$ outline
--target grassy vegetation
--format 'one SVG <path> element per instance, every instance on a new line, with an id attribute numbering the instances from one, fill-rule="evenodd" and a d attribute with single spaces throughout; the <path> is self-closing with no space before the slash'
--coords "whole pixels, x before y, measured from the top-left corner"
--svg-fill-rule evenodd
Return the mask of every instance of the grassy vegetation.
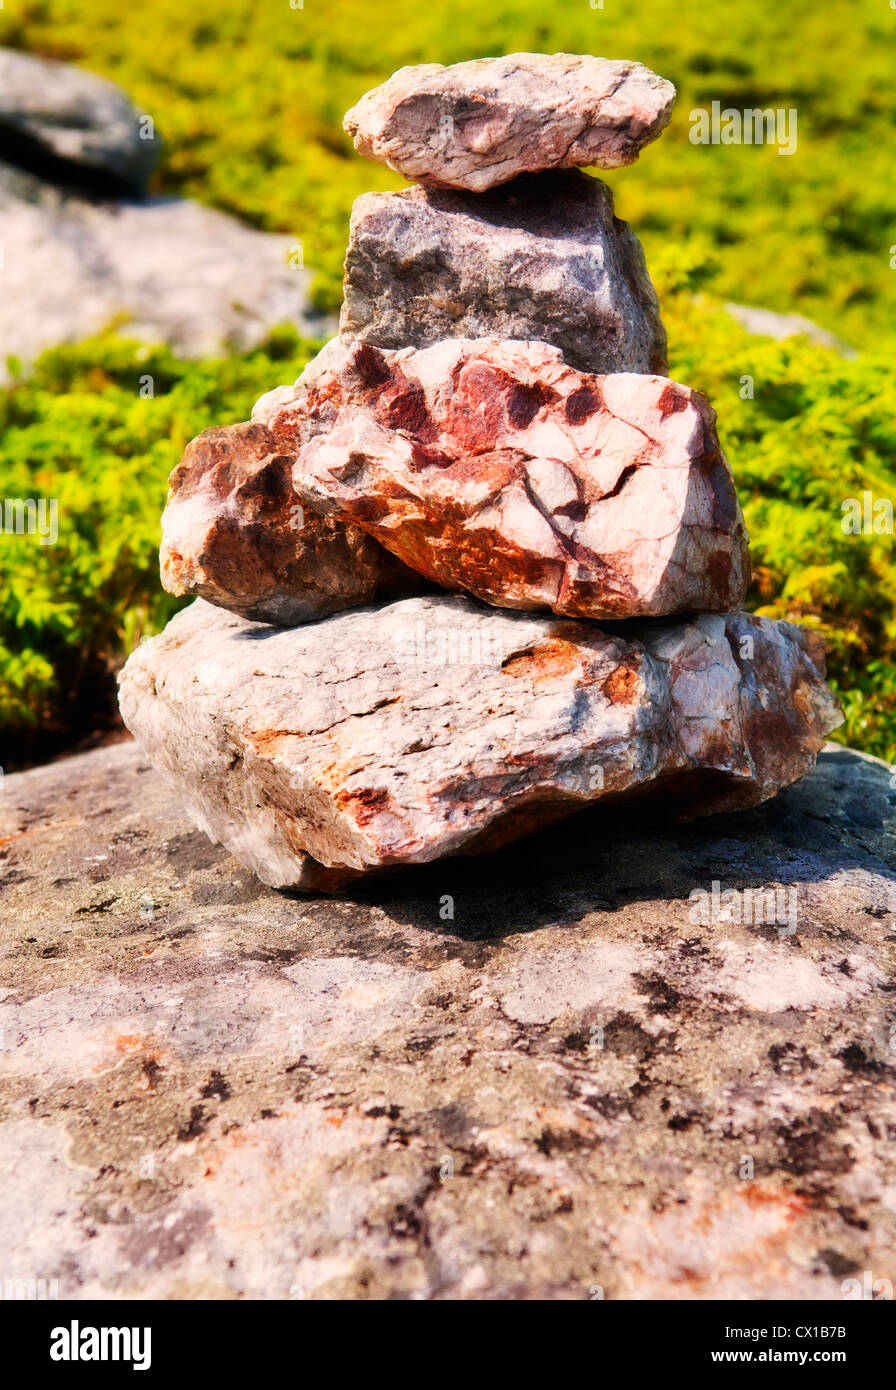
<path id="1" fill-rule="evenodd" d="M 846 534 L 843 504 L 849 497 L 861 501 L 865 492 L 896 502 L 896 379 L 889 353 L 868 353 L 851 360 L 797 338 L 778 343 L 746 334 L 718 305 L 687 295 L 688 274 L 675 271 L 670 260 L 666 275 L 658 274 L 671 338 L 670 375 L 705 391 L 717 411 L 720 437 L 732 466 L 750 534 L 754 580 L 745 606 L 763 615 L 804 623 L 821 631 L 826 639 L 830 677 L 845 707 L 846 723 L 833 737 L 896 762 L 896 551 L 892 534 Z"/>
<path id="2" fill-rule="evenodd" d="M 193 196 L 303 241 L 321 306 L 336 306 L 350 206 L 361 191 L 402 185 L 390 171 L 355 157 L 340 127 L 343 110 L 402 63 L 459 59 L 521 49 L 581 51 L 639 58 L 676 83 L 680 96 L 671 127 L 635 167 L 610 175 L 619 211 L 640 234 L 665 307 L 673 375 L 706 391 L 715 405 L 750 525 L 757 575 L 750 606 L 817 625 L 829 638 L 834 679 L 846 699 L 850 743 L 896 758 L 896 573 L 892 536 L 844 536 L 840 502 L 867 490 L 896 500 L 896 273 L 889 264 L 896 239 L 896 182 L 892 179 L 896 13 L 884 0 L 794 0 L 777 8 L 755 0 L 724 7 L 707 0 L 605 0 L 601 10 L 582 0 L 550 7 L 534 0 L 456 0 L 426 5 L 394 0 L 387 13 L 365 0 L 306 0 L 302 10 L 283 0 L 158 0 L 136 11 L 111 0 L 8 0 L 0 13 L 0 43 L 82 63 L 119 81 L 154 118 L 166 144 L 156 187 Z M 174 606 L 158 585 L 156 551 L 166 477 L 188 439 L 207 425 L 243 419 L 260 392 L 295 375 L 312 348 L 280 333 L 264 349 L 220 362 L 192 364 L 109 338 L 46 355 L 35 375 L 0 394 L 0 495 L 59 498 L 61 539 L 54 548 L 7 536 L 0 547 L 0 721 L 27 752 L 27 728 L 58 726 L 62 738 L 78 732 L 76 711 L 107 700 L 106 672 L 139 635 L 163 623 Z M 796 107 L 799 150 L 785 158 L 771 147 L 691 145 L 689 111 L 715 100 L 736 107 Z M 862 350 L 855 362 L 798 341 L 780 345 L 747 336 L 717 307 L 725 298 L 810 316 Z M 140 399 L 138 381 L 146 373 L 155 379 L 155 398 Z M 742 377 L 753 377 L 754 399 L 742 399 Z"/>
<path id="3" fill-rule="evenodd" d="M 273 383 L 292 380 L 319 345 L 301 342 L 291 330 L 277 333 L 259 350 L 223 360 L 183 363 L 166 350 L 108 337 L 45 353 L 35 372 L 19 385 L 0 394 L 0 435 L 3 441 L 2 496 L 58 499 L 58 541 L 45 547 L 37 535 L 4 535 L 0 544 L 0 727 L 5 733 L 2 763 L 9 767 L 89 734 L 115 711 L 114 668 L 144 635 L 158 630 L 182 603 L 162 591 L 158 573 L 159 524 L 168 474 L 191 438 L 211 424 L 246 419 L 255 400 Z M 141 395 L 141 381 L 152 378 L 154 396 Z"/>

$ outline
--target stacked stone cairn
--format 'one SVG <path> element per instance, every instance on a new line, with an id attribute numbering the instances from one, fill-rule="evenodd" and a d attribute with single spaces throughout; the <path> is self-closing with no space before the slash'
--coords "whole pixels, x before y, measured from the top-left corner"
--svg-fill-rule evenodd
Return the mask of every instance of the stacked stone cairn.
<path id="1" fill-rule="evenodd" d="M 824 650 L 813 632 L 740 611 L 750 576 L 746 530 L 711 408 L 699 393 L 667 378 L 665 330 L 638 240 L 614 214 L 611 191 L 581 168 L 629 165 L 669 122 L 675 89 L 640 64 L 577 56 L 524 55 L 401 69 L 345 117 L 357 150 L 415 181 L 407 191 L 362 195 L 352 216 L 340 330 L 296 381 L 262 396 L 249 422 L 203 432 L 173 472 L 163 521 L 162 580 L 169 591 L 198 598 L 131 656 L 121 676 L 122 716 L 156 766 L 173 779 L 195 821 L 269 885 L 329 891 L 359 874 L 494 848 L 600 801 L 639 800 L 676 819 L 756 804 L 806 772 L 841 715 L 824 681 Z"/>

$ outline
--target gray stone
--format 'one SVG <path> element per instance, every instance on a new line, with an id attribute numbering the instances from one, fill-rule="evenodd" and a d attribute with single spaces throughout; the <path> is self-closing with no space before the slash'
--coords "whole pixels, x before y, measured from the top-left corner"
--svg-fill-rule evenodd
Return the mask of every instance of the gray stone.
<path id="1" fill-rule="evenodd" d="M 831 349 L 848 358 L 854 359 L 859 355 L 852 346 L 804 316 L 794 313 L 784 314 L 759 307 L 727 302 L 724 306 L 727 312 L 744 328 L 750 333 L 759 336 L 766 336 L 779 341 L 794 337 L 805 337 L 813 344 Z"/>
<path id="2" fill-rule="evenodd" d="M 575 171 L 560 174 L 522 177 L 484 194 L 417 188 L 398 193 L 369 193 L 356 200 L 352 214 L 340 332 L 385 348 L 422 347 L 448 337 L 545 340 L 559 348 L 570 365 L 587 372 L 667 372 L 666 343 L 657 297 L 647 272 L 641 246 L 626 223 L 614 217 L 612 194 L 604 183 Z"/>
<path id="3" fill-rule="evenodd" d="M 344 124 L 360 154 L 387 164 L 409 179 L 438 186 L 484 191 L 522 173 L 596 165 L 609 169 L 632 163 L 645 145 L 658 137 L 670 119 L 676 88 L 641 64 L 582 55 L 516 53 L 504 57 L 479 59 L 448 66 L 430 64 L 400 68 L 387 82 L 367 93 L 346 115 Z"/>
<path id="4" fill-rule="evenodd" d="M 483 609 L 466 598 L 438 594 L 340 614 L 303 627 L 278 629 L 251 624 L 199 600 L 133 653 L 120 676 L 122 716 L 154 764 L 173 779 L 197 824 L 269 885 L 333 889 L 360 872 L 424 863 L 446 855 L 489 850 L 597 802 L 652 792 L 671 815 L 696 815 L 760 802 L 808 770 L 827 732 L 841 722 L 838 706 L 823 682 L 823 645 L 809 630 L 739 614 L 632 626 L 611 635 L 592 625 Z"/>
<path id="5" fill-rule="evenodd" d="M 59 1298 L 537 1300 L 843 1299 L 847 1279 L 896 1279 L 896 1068 L 889 1037 L 896 944 L 896 845 L 888 766 L 841 748 L 823 752 L 815 771 L 760 808 L 684 826 L 646 824 L 643 811 L 588 816 L 488 858 L 444 861 L 360 896 L 300 900 L 268 889 L 194 829 L 176 795 L 130 742 L 6 778 L 0 799 L 0 1271 L 59 1283 Z M 779 885 L 797 893 L 798 931 L 734 921 L 694 923 L 690 892 Z"/>
<path id="6" fill-rule="evenodd" d="M 123 91 L 114 84 L 81 68 L 2 48 L 0 52 L 0 148 L 5 158 L 53 177 L 55 181 L 96 183 L 105 180 L 108 189 L 143 191 L 161 148 L 152 119 L 137 109 Z"/>

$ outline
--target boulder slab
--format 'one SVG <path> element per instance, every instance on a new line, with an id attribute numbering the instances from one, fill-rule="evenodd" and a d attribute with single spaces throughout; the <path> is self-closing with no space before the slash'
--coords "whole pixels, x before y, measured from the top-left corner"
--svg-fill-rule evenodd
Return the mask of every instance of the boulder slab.
<path id="1" fill-rule="evenodd" d="M 355 201 L 345 266 L 344 302 L 340 323 L 341 335 L 389 348 L 423 347 L 449 337 L 545 340 L 559 348 L 570 365 L 589 372 L 667 372 L 666 337 L 641 246 L 627 224 L 614 216 L 612 193 L 605 184 L 576 170 L 549 175 L 523 176 L 484 194 L 416 187 L 400 193 L 367 193 Z"/>
<path id="2" fill-rule="evenodd" d="M 831 745 L 806 777 L 756 809 L 680 826 L 614 810 L 582 817 L 488 857 L 446 860 L 335 900 L 272 891 L 193 827 L 176 792 L 130 742 L 6 777 L 0 795 L 0 1115 L 0 1270 L 58 1282 L 59 1300 L 181 1299 L 563 1301 L 822 1300 L 838 1311 L 871 1278 L 896 1283 L 896 1067 L 889 1042 L 896 914 L 896 842 L 888 765 Z M 797 895 L 796 933 L 737 919 L 702 922 L 688 897 L 713 885 L 745 895 L 759 885 Z"/>
<path id="3" fill-rule="evenodd" d="M 198 601 L 132 654 L 120 677 L 122 716 L 154 764 L 173 779 L 194 821 L 269 885 L 327 890 L 360 873 L 493 848 L 604 799 L 628 799 L 650 789 L 675 817 L 748 806 L 764 800 L 809 770 L 827 733 L 840 722 L 838 706 L 823 681 L 821 642 L 806 630 L 742 614 L 643 624 L 624 634 L 566 620 L 490 611 L 462 596 L 420 596 L 290 629 L 262 627 Z"/>
<path id="4" fill-rule="evenodd" d="M 515 53 L 504 57 L 479 59 L 448 66 L 429 64 L 401 68 L 385 83 L 366 94 L 345 116 L 344 125 L 360 155 L 385 163 L 411 181 L 482 192 L 522 173 L 596 165 L 608 169 L 633 163 L 644 146 L 659 136 L 669 121 L 675 94 L 674 86 L 639 63 L 579 55 Z"/>
<path id="5" fill-rule="evenodd" d="M 301 623 L 381 597 L 407 595 L 421 588 L 421 579 L 359 528 L 319 515 L 301 504 L 292 487 L 292 456 L 278 450 L 272 434 L 262 425 L 250 423 L 206 430 L 192 442 L 170 477 L 167 505 L 162 519 L 161 576 L 164 587 L 174 594 L 198 596 L 252 620 L 288 625 Z"/>
<path id="6" fill-rule="evenodd" d="M 422 350 L 385 351 L 362 343 L 330 348 L 291 396 L 276 396 L 262 411 L 283 448 L 296 450 L 294 485 L 299 498 L 317 511 L 363 527 L 406 563 L 446 589 L 464 589 L 494 605 L 602 619 L 735 609 L 750 579 L 746 535 L 730 471 L 715 434 L 715 415 L 702 395 L 665 378 L 626 373 L 601 376 L 579 373 L 565 364 L 559 350 L 544 343 L 453 339 Z"/>

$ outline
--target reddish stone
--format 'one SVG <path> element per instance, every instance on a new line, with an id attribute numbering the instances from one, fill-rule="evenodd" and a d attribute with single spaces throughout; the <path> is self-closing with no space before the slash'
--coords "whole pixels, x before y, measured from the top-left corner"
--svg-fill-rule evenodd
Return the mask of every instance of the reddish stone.
<path id="1" fill-rule="evenodd" d="M 299 501 L 291 481 L 293 454 L 282 450 L 264 425 L 251 423 L 207 430 L 191 443 L 169 479 L 168 502 L 162 519 L 161 576 L 164 587 L 174 594 L 195 594 L 249 619 L 288 625 L 316 618 L 377 598 L 403 596 L 420 589 L 420 579 L 359 528 L 320 516 Z"/>
<path id="2" fill-rule="evenodd" d="M 701 394 L 661 377 L 632 374 L 587 375 L 568 367 L 557 349 L 538 342 L 448 340 L 424 350 L 382 351 L 367 344 L 331 345 L 291 399 L 276 398 L 265 414 L 273 434 L 297 453 L 293 479 L 297 496 L 320 513 L 362 527 L 411 567 L 447 589 L 466 590 L 497 606 L 607 619 L 736 609 L 750 579 L 746 535 L 731 475 L 716 437 L 713 412 Z"/>

